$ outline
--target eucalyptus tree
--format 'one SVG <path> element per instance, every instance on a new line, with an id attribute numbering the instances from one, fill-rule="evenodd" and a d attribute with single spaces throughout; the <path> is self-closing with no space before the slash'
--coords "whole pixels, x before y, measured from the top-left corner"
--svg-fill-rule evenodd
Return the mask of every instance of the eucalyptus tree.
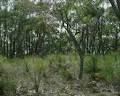
<path id="1" fill-rule="evenodd" d="M 84 54 L 84 48 L 85 50 L 84 46 L 84 42 L 83 44 L 84 40 L 83 40 L 84 38 L 82 34 L 81 37 L 81 44 L 79 44 L 79 41 L 77 35 L 76 37 L 76 33 L 78 30 L 78 25 L 77 27 L 74 25 L 77 25 L 77 21 L 75 21 L 76 17 L 75 8 L 75 0 L 66 0 L 68 1 L 63 2 L 65 1 L 56 4 L 55 7 L 55 11 L 54 15 L 61 24 L 62 22 L 62 26 L 68 34 L 70 38 L 70 39 L 73 43 L 78 54 L 80 58 L 80 69 L 79 78 L 81 79 L 83 75 L 83 70 L 84 56 L 85 52 Z"/>
<path id="2" fill-rule="evenodd" d="M 107 18 L 108 22 L 106 26 L 106 27 L 110 27 L 106 29 L 110 31 L 108 31 L 109 36 L 112 36 L 110 37 L 111 41 L 112 42 L 109 42 L 111 46 L 110 47 L 112 51 L 114 48 L 114 51 L 117 51 L 119 47 L 119 43 L 120 37 L 119 37 L 120 23 L 118 17 L 115 16 L 114 12 L 111 7 L 110 7 L 106 15 L 106 20 Z"/>
<path id="3" fill-rule="evenodd" d="M 1 33 L 0 31 L 1 35 L 1 41 L 0 39 L 1 43 L 0 41 L 1 44 L 0 44 L 2 48 L 1 51 L 1 52 L 3 55 L 7 55 L 8 49 L 8 32 L 9 28 L 8 30 L 9 25 L 8 27 L 9 18 L 8 20 L 9 14 L 8 10 L 9 12 L 9 8 L 10 0 L 2 0 L 0 1 L 1 5 L 1 6 L 0 10 L 1 8 L 0 12 L 1 10 L 0 22 L 1 20 L 0 27 Z"/>
<path id="4" fill-rule="evenodd" d="M 116 15 L 120 20 L 120 0 L 109 0 L 109 1 L 111 4 Z"/>
<path id="5" fill-rule="evenodd" d="M 112 34 L 111 35 L 113 39 L 112 42 L 113 40 L 113 44 L 111 44 L 111 48 L 115 50 L 116 51 L 117 51 L 119 46 L 120 46 L 119 43 L 120 37 L 119 36 L 120 32 L 119 34 L 120 26 L 120 21 L 119 23 L 120 19 L 120 1 L 118 0 L 109 0 L 109 1 L 111 5 L 111 7 L 107 10 L 109 10 L 108 15 L 105 17 L 109 18 L 109 22 L 111 22 L 112 27 L 111 32 Z M 115 16 L 114 14 L 115 12 Z"/>
<path id="6" fill-rule="evenodd" d="M 2 51 L 2 10 L 0 6 L 0 14 L 1 12 L 0 17 L 0 55 Z M 0 5 L 1 7 L 1 2 Z"/>
<path id="7" fill-rule="evenodd" d="M 104 46 L 103 45 L 103 38 L 102 40 L 103 35 L 104 27 L 103 29 L 104 23 L 102 20 L 102 16 L 104 15 L 104 8 L 100 7 L 101 3 L 102 4 L 101 0 L 95 0 L 97 1 L 91 0 L 84 0 L 79 1 L 75 0 L 65 0 L 67 1 L 62 1 L 58 3 L 56 3 L 54 16 L 55 16 L 60 23 L 62 23 L 62 27 L 65 29 L 74 45 L 77 52 L 80 58 L 80 72 L 79 77 L 82 78 L 84 61 L 84 55 L 87 53 L 98 54 L 102 51 Z"/>

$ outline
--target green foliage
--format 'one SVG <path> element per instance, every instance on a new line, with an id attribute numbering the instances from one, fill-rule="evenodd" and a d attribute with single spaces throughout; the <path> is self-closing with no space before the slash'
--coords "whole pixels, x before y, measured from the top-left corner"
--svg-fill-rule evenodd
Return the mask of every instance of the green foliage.
<path id="1" fill-rule="evenodd" d="M 15 95 L 16 89 L 16 82 L 12 80 L 9 80 L 1 78 L 0 81 L 0 95 L 3 96 L 10 96 Z"/>
<path id="2" fill-rule="evenodd" d="M 100 68 L 98 66 L 98 58 L 100 57 L 94 56 L 88 56 L 90 57 L 86 57 L 85 63 L 86 63 L 85 67 L 85 71 L 88 73 L 96 73 L 100 71 Z"/>
<path id="3" fill-rule="evenodd" d="M 26 88 L 28 88 L 23 90 L 28 90 L 30 86 L 30 88 L 33 87 L 36 91 L 40 88 L 41 80 L 45 80 L 47 82 L 48 79 L 49 81 L 49 78 L 55 78 L 55 80 L 60 79 L 61 81 L 61 79 L 65 81 L 71 81 L 77 79 L 79 72 L 78 74 L 79 66 L 79 59 L 77 54 L 76 53 L 72 53 L 68 55 L 58 54 L 49 55 L 46 57 L 42 58 L 35 56 L 30 56 L 26 57 L 23 59 L 8 59 L 1 56 L 0 63 L 0 76 L 1 74 L 0 81 L 0 85 L 1 92 L 2 94 L 2 89 L 5 94 L 8 94 L 10 91 L 10 94 L 16 94 L 14 93 L 17 87 L 22 86 L 17 84 L 25 82 L 25 84 L 28 83 L 32 84 L 30 85 L 25 85 Z M 87 74 L 91 74 L 95 73 L 94 75 L 98 77 L 98 79 L 102 79 L 111 82 L 119 81 L 120 79 L 120 55 L 117 53 L 112 53 L 103 56 L 101 55 L 95 56 L 89 55 L 85 57 L 85 68 L 84 66 L 85 71 L 85 75 Z M 94 68 L 94 64 L 96 64 L 96 67 L 94 71 Z M 13 96 L 15 95 L 11 95 L 9 96 Z"/>
<path id="4" fill-rule="evenodd" d="M 120 22 L 118 21 L 120 17 L 119 13 L 119 0 L 115 4 L 114 0 L 109 0 L 113 7 L 106 6 L 105 8 L 104 4 L 106 5 L 105 1 L 103 0 L 61 0 L 58 2 L 55 0 L 52 3 L 48 0 L 31 0 L 1 0 L 0 3 L 0 56 L 0 73 L 0 89 L 6 91 L 15 90 L 15 86 L 11 79 L 19 82 L 19 78 L 22 82 L 25 80 L 29 80 L 26 82 L 32 82 L 34 86 L 36 93 L 39 93 L 38 89 L 40 88 L 41 80 L 56 75 L 61 78 L 68 80 L 79 77 L 79 72 L 82 78 L 83 68 L 84 68 L 86 73 L 101 75 L 108 81 L 116 80 L 120 81 L 120 58 L 118 53 L 119 51 L 120 39 L 119 41 Z M 113 53 L 113 48 L 116 53 Z M 106 54 L 110 52 L 112 54 Z M 14 57 L 16 59 L 10 59 Z M 85 60 L 85 66 L 83 65 Z M 116 17 L 114 14 L 115 11 Z"/>
<path id="5" fill-rule="evenodd" d="M 101 60 L 101 63 L 103 63 L 103 65 L 101 65 L 102 69 L 102 73 L 107 80 L 111 81 L 113 79 L 114 73 L 114 59 L 112 58 L 115 58 L 108 55 L 107 57 L 103 57 L 103 60 Z"/>
<path id="6" fill-rule="evenodd" d="M 115 78 L 118 79 L 119 77 L 120 71 L 119 66 L 120 68 L 119 64 L 120 62 L 119 58 L 120 58 L 118 53 L 111 53 L 113 54 L 109 54 L 104 56 L 99 56 L 95 57 L 91 56 L 87 56 L 85 60 L 85 65 L 86 63 L 85 68 L 85 72 L 90 73 L 91 74 L 95 72 L 95 73 L 99 73 L 102 74 L 103 78 L 104 78 L 109 81 L 111 81 L 115 79 Z M 93 64 L 97 64 L 96 65 L 95 71 L 94 69 L 95 65 Z M 97 62 L 96 60 L 97 58 Z"/>

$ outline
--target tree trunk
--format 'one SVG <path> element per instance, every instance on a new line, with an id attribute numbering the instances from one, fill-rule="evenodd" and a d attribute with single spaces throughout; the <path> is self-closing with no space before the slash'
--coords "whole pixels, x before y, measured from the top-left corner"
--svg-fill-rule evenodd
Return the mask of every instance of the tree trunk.
<path id="1" fill-rule="evenodd" d="M 79 79 L 82 79 L 83 75 L 83 71 L 84 61 L 84 53 L 83 48 L 80 48 L 80 46 L 78 42 L 72 32 L 71 32 L 69 24 L 67 22 L 67 28 L 66 29 L 70 37 L 74 44 L 76 50 L 79 55 L 80 59 L 80 66 Z M 82 43 L 84 42 L 80 43 L 83 45 Z M 83 47 L 83 46 L 82 45 L 82 47 Z"/>
<path id="2" fill-rule="evenodd" d="M 118 49 L 118 44 L 119 38 L 118 33 L 119 33 L 117 29 L 115 34 L 115 38 L 114 42 L 115 40 L 114 46 L 114 50 L 117 51 Z"/>
<path id="3" fill-rule="evenodd" d="M 110 2 L 115 13 L 119 20 L 120 20 L 120 1 L 118 0 L 116 0 L 117 4 L 116 5 L 114 0 L 109 0 L 109 2 Z"/>
<path id="4" fill-rule="evenodd" d="M 80 68 L 79 79 L 82 79 L 83 75 L 83 70 L 84 60 L 84 56 L 79 56 L 80 58 Z"/>

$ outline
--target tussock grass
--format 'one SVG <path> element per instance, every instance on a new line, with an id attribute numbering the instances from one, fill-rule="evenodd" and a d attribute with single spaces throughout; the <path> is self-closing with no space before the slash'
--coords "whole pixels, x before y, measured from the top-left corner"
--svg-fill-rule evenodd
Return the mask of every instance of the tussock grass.
<path id="1" fill-rule="evenodd" d="M 7 93 L 11 92 L 11 94 L 15 93 L 10 90 L 17 88 L 16 87 L 16 86 L 19 87 L 19 83 L 22 82 L 24 86 L 25 85 L 31 87 L 32 85 L 38 95 L 39 93 L 39 89 L 41 84 L 41 80 L 43 79 L 45 80 L 50 78 L 48 77 L 57 78 L 56 76 L 60 76 L 58 77 L 63 79 L 61 80 L 66 80 L 68 81 L 73 79 L 77 79 L 79 71 L 79 58 L 77 54 L 73 53 L 72 53 L 68 55 L 60 54 L 55 54 L 49 55 L 46 57 L 42 58 L 35 56 L 30 56 L 26 57 L 23 59 L 16 58 L 14 59 L 8 59 L 2 56 L 0 56 L 0 89 L 7 90 L 6 94 Z M 113 53 L 103 56 L 94 56 L 90 55 L 85 57 L 84 72 L 86 74 L 90 74 L 97 73 L 99 78 L 99 76 L 101 76 L 105 79 L 110 82 L 115 81 L 119 81 L 120 79 L 120 55 L 117 53 Z M 10 89 L 5 89 L 3 88 L 7 88 L 3 86 L 8 86 L 9 88 Z M 25 82 L 31 82 L 30 84 L 26 84 Z M 28 90 L 27 88 L 26 90 Z M 6 82 L 3 82 L 4 81 Z"/>
<path id="2" fill-rule="evenodd" d="M 94 64 L 92 63 L 96 63 L 96 73 L 100 73 L 103 77 L 104 76 L 105 79 L 109 81 L 113 81 L 115 79 L 120 79 L 120 57 L 119 53 L 110 53 L 112 54 L 108 54 L 104 56 L 96 56 L 94 62 L 93 61 L 91 58 L 91 56 L 87 56 L 85 60 L 85 72 L 90 73 L 92 73 L 94 68 Z"/>

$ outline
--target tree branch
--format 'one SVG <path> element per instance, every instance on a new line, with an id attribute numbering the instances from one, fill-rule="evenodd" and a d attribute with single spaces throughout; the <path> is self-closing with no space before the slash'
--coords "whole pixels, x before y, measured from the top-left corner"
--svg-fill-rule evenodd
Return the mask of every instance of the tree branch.
<path id="1" fill-rule="evenodd" d="M 115 13 L 119 20 L 120 20 L 120 12 L 119 14 L 120 10 L 120 8 L 119 10 L 120 6 L 120 1 L 118 0 L 117 1 L 117 5 L 115 5 L 115 1 L 113 0 L 109 0 L 109 1 L 111 4 Z M 119 7 L 119 8 L 118 9 L 118 7 Z"/>

